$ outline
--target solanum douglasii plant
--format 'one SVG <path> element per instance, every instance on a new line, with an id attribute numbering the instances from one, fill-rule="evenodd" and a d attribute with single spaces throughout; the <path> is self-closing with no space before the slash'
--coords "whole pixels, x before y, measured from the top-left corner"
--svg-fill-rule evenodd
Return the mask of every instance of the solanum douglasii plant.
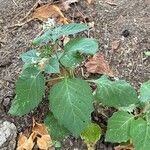
<path id="1" fill-rule="evenodd" d="M 56 81 L 53 85 L 49 87 L 49 113 L 45 120 L 45 124 L 48 126 L 50 134 L 53 140 L 60 140 L 70 135 L 77 137 L 81 137 L 87 144 L 89 149 L 92 149 L 96 143 L 100 138 L 102 134 L 105 134 L 105 140 L 114 143 L 127 143 L 132 142 L 134 146 L 135 150 L 150 150 L 150 107 L 149 103 L 150 99 L 150 81 L 143 83 L 138 91 L 139 96 L 133 86 L 124 80 L 109 79 L 109 77 L 105 76 L 98 77 L 97 79 L 87 80 L 75 73 L 75 69 L 86 59 L 86 56 L 93 55 L 99 50 L 99 48 L 97 40 L 93 38 L 81 37 L 75 39 L 73 35 L 90 29 L 90 27 L 83 24 L 71 23 L 59 27 L 53 26 L 45 29 L 43 34 L 37 37 L 32 41 L 34 48 L 22 54 L 21 58 L 24 63 L 21 74 L 16 82 L 16 95 L 11 105 L 9 113 L 16 116 L 22 116 L 28 114 L 36 108 L 43 99 L 47 82 L 51 82 Z M 117 111 L 108 120 L 108 124 L 106 133 L 99 125 L 91 121 L 91 114 L 94 109 L 92 104 L 96 101 L 105 106 L 115 107 Z M 69 36 L 70 40 L 63 46 L 60 44 L 61 39 Z M 96 85 L 96 90 L 94 93 L 91 87 L 92 84 Z"/>

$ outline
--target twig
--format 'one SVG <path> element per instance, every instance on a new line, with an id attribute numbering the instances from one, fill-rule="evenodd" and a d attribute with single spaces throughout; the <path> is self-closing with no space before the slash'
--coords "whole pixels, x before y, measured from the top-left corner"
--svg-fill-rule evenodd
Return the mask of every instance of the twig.
<path id="1" fill-rule="evenodd" d="M 56 81 L 57 80 L 64 79 L 64 77 L 57 77 L 59 78 L 55 78 L 47 80 L 46 82 Z"/>
<path id="2" fill-rule="evenodd" d="M 12 0 L 16 7 L 17 6 L 18 8 L 17 2 L 16 4 L 15 0 Z"/>
<path id="3" fill-rule="evenodd" d="M 33 18 L 31 18 L 23 22 L 15 24 L 11 26 L 9 26 L 9 28 L 20 27 L 24 25 L 33 20 L 35 19 Z"/>
<path id="4" fill-rule="evenodd" d="M 42 3 L 41 0 L 39 0 L 33 5 L 33 7 L 28 11 L 28 13 L 25 15 L 26 16 L 19 21 L 19 23 L 9 26 L 9 28 L 20 27 L 33 20 L 34 18 L 31 17 L 31 18 L 28 19 L 28 20 L 24 21 L 31 13 L 36 8 L 37 8 L 38 5 Z M 23 21 L 24 21 L 24 22 Z"/>
<path id="5" fill-rule="evenodd" d="M 25 17 L 20 20 L 20 22 L 21 22 L 27 18 L 35 8 L 37 8 L 38 5 L 42 3 L 41 0 L 38 0 L 28 12 L 25 16 Z"/>

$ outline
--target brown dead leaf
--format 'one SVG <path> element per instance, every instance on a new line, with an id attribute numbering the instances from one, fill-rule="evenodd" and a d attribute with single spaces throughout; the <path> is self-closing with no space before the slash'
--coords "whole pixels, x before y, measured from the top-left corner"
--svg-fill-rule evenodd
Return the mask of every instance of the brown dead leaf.
<path id="1" fill-rule="evenodd" d="M 20 147 L 22 145 L 27 141 L 27 137 L 25 136 L 21 133 L 19 134 L 18 143 L 18 147 Z"/>
<path id="2" fill-rule="evenodd" d="M 33 146 L 34 148 L 35 143 L 33 142 L 35 137 L 35 133 L 32 133 L 28 139 L 27 138 L 26 136 L 25 136 L 21 133 L 19 136 L 17 148 L 17 150 L 32 150 Z"/>
<path id="3" fill-rule="evenodd" d="M 52 141 L 50 135 L 49 136 L 47 128 L 44 124 L 40 124 L 36 122 L 35 121 L 33 117 L 33 123 L 32 132 L 28 139 L 26 135 L 25 137 L 25 134 L 29 135 L 28 130 L 26 130 L 24 134 L 20 133 L 18 140 L 17 150 L 32 150 L 35 144 L 41 149 L 47 150 L 52 147 Z M 36 140 L 34 139 L 37 139 L 37 142 Z M 36 141 L 36 143 L 34 142 Z"/>
<path id="4" fill-rule="evenodd" d="M 114 76 L 113 73 L 108 64 L 105 60 L 103 55 L 98 53 L 96 54 L 91 58 L 89 60 L 85 65 L 86 68 L 88 72 L 93 73 L 103 74 L 108 75 L 112 77 Z"/>
<path id="5" fill-rule="evenodd" d="M 37 146 L 41 149 L 47 150 L 48 148 L 52 147 L 52 141 L 50 135 L 43 135 L 41 138 L 37 137 Z"/>
<path id="6" fill-rule="evenodd" d="M 32 132 L 37 134 L 41 136 L 46 135 L 48 135 L 49 134 L 47 128 L 44 124 L 40 124 L 36 122 L 35 121 L 33 118 L 33 123 Z"/>
<path id="7" fill-rule="evenodd" d="M 35 9 L 35 11 L 33 13 L 32 19 L 38 19 L 42 21 L 47 21 L 49 17 L 50 18 L 55 18 L 59 19 L 59 21 L 65 24 L 67 24 L 69 20 L 66 18 L 64 16 L 60 9 L 55 5 L 45 4 L 47 5 L 44 5 Z"/>
<path id="8" fill-rule="evenodd" d="M 61 5 L 61 10 L 66 11 L 71 8 L 70 5 L 70 4 L 80 1 L 78 0 L 65 0 L 67 1 L 63 1 Z"/>
<path id="9" fill-rule="evenodd" d="M 120 41 L 118 40 L 114 41 L 111 43 L 112 50 L 117 50 L 120 45 Z"/>

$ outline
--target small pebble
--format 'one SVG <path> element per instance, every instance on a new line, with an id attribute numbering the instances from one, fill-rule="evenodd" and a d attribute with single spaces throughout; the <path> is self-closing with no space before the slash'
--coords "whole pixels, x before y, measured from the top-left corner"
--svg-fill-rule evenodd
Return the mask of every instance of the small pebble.
<path id="1" fill-rule="evenodd" d="M 122 36 L 127 37 L 131 34 L 130 33 L 128 30 L 124 30 L 122 33 Z"/>
<path id="2" fill-rule="evenodd" d="M 4 107 L 5 106 L 8 106 L 10 102 L 10 98 L 5 98 L 3 102 Z"/>

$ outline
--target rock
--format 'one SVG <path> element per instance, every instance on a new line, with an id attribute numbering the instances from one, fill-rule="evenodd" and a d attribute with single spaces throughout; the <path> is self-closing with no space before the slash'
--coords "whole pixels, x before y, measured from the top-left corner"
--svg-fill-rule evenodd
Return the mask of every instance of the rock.
<path id="1" fill-rule="evenodd" d="M 17 131 L 16 127 L 13 123 L 6 121 L 4 121 L 0 120 L 0 150 L 14 150 L 16 146 L 16 141 Z"/>

